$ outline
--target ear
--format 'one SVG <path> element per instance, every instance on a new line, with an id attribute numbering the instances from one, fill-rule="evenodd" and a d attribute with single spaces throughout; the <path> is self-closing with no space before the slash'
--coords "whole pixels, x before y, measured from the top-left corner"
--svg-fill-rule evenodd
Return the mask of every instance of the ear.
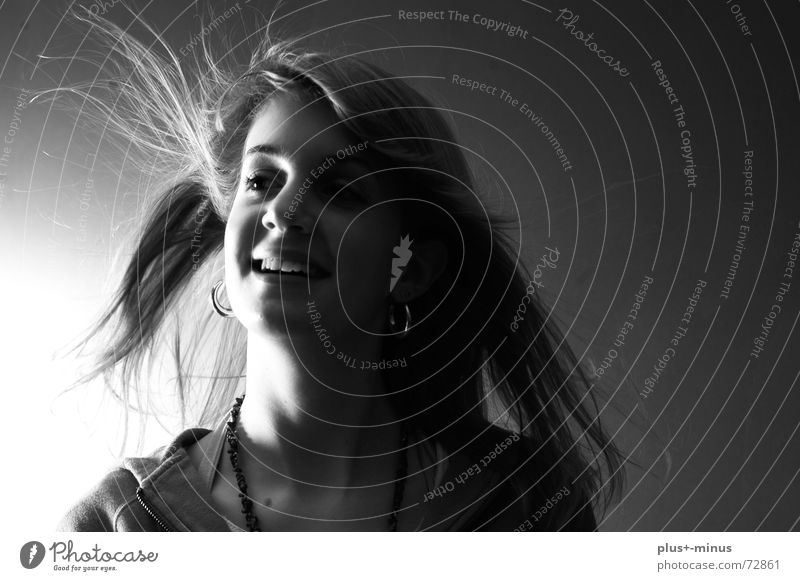
<path id="1" fill-rule="evenodd" d="M 436 281 L 445 269 L 447 265 L 448 254 L 446 246 L 440 240 L 428 240 L 419 242 L 412 242 L 411 248 L 412 256 L 390 295 L 396 302 L 406 303 L 423 295 Z"/>

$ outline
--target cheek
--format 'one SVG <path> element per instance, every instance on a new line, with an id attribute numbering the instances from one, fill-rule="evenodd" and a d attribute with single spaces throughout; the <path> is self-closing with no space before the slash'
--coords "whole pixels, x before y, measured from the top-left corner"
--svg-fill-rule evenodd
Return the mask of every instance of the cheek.
<path id="1" fill-rule="evenodd" d="M 392 221 L 382 220 L 352 224 L 343 238 L 339 251 L 339 266 L 340 286 L 343 296 L 346 292 L 352 296 L 353 301 L 360 300 L 372 306 L 385 301 L 389 293 L 393 248 L 400 241 L 396 226 Z"/>
<path id="2" fill-rule="evenodd" d="M 387 286 L 390 269 L 391 250 L 387 253 L 386 246 L 379 241 L 374 241 L 369 245 L 358 248 L 350 248 L 342 247 L 339 259 L 340 276 L 348 278 L 349 286 L 357 288 L 365 292 L 377 288 L 382 288 L 382 284 L 377 284 L 386 278 Z"/>
<path id="3" fill-rule="evenodd" d="M 235 250 L 240 250 L 245 240 L 252 239 L 257 217 L 248 212 L 246 206 L 234 204 L 231 210 L 226 223 L 224 240 L 226 247 L 230 247 Z"/>
<path id="4" fill-rule="evenodd" d="M 252 248 L 253 234 L 256 221 L 256 217 L 251 215 L 234 205 L 230 213 L 225 227 L 224 244 L 225 270 L 229 275 L 240 272 L 245 264 L 249 264 L 249 258 Z"/>
<path id="5" fill-rule="evenodd" d="M 228 268 L 234 264 L 239 250 L 240 238 L 237 234 L 238 230 L 234 215 L 231 215 L 226 225 L 224 236 L 224 255 L 226 268 Z"/>
<path id="6" fill-rule="evenodd" d="M 388 302 L 390 278 L 389 262 L 372 248 L 369 252 L 362 248 L 360 256 L 352 252 L 344 254 L 344 248 L 339 259 L 337 289 L 339 309 L 343 309 L 348 320 L 363 332 L 379 334 L 385 332 L 385 321 Z"/>

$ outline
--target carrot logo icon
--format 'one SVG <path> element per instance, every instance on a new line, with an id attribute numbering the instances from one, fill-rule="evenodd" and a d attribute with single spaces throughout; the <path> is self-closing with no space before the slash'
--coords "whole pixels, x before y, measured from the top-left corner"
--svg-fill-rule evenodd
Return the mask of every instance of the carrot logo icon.
<path id="1" fill-rule="evenodd" d="M 37 541 L 30 541 L 23 545 L 20 551 L 20 561 L 22 566 L 27 569 L 32 569 L 36 567 L 41 563 L 45 556 L 45 548 L 43 544 Z"/>
<path id="2" fill-rule="evenodd" d="M 403 272 L 402 269 L 407 265 L 412 255 L 410 247 L 413 240 L 409 240 L 409 235 L 402 237 L 399 245 L 394 247 L 393 250 L 395 257 L 392 258 L 392 275 L 389 289 L 391 293 Z"/>

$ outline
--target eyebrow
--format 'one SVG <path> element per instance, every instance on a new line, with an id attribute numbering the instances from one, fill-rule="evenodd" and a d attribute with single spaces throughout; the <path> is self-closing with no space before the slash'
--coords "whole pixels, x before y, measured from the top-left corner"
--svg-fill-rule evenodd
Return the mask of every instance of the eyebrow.
<path id="1" fill-rule="evenodd" d="M 245 153 L 246 156 L 257 153 L 261 153 L 274 156 L 287 158 L 291 157 L 288 151 L 282 147 L 271 144 L 259 144 L 249 148 Z"/>
<path id="2" fill-rule="evenodd" d="M 281 146 L 272 144 L 265 143 L 255 145 L 251 147 L 245 152 L 245 156 L 247 156 L 259 153 L 287 159 L 291 157 L 290 152 Z M 361 165 L 366 169 L 372 171 L 371 165 L 367 160 L 360 156 L 351 155 L 342 160 L 337 160 L 336 166 L 353 165 Z"/>

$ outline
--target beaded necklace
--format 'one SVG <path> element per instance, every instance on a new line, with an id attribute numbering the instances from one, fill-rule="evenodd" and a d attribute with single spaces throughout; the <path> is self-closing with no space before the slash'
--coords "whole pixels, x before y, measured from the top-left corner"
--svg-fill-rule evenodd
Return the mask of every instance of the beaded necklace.
<path id="1" fill-rule="evenodd" d="M 229 445 L 228 452 L 239 490 L 239 496 L 249 532 L 261 532 L 257 517 L 253 511 L 253 503 L 247 492 L 247 481 L 238 463 L 239 441 L 236 427 L 238 422 L 241 405 L 244 399 L 244 394 L 240 397 L 235 398 L 235 402 L 230 412 L 230 419 L 227 423 L 226 437 Z M 405 450 L 407 443 L 407 432 L 403 428 L 400 445 L 400 460 L 396 473 L 393 501 L 393 508 L 388 518 L 389 531 L 397 532 L 397 514 L 402 500 L 407 472 L 407 457 Z"/>

